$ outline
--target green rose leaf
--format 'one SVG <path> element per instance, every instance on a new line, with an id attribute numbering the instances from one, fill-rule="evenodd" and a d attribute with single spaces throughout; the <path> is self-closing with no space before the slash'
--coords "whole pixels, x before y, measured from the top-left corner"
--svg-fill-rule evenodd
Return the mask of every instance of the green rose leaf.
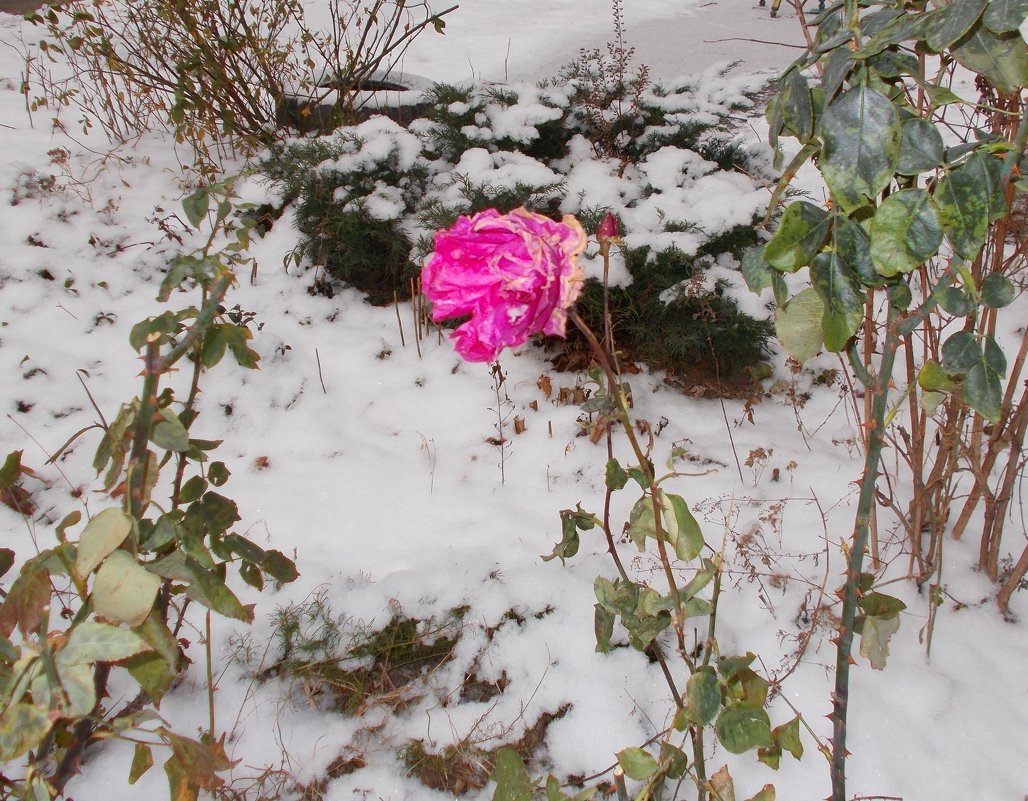
<path id="1" fill-rule="evenodd" d="M 988 4 L 982 19 L 984 25 L 993 32 L 998 34 L 1017 31 L 1028 15 L 1028 0 L 991 0 Z"/>
<path id="2" fill-rule="evenodd" d="M 894 617 L 907 608 L 906 604 L 898 598 L 874 591 L 864 594 L 857 603 L 862 611 L 867 617 L 886 618 Z"/>
<path id="3" fill-rule="evenodd" d="M 618 762 L 624 772 L 628 777 L 638 781 L 644 781 L 652 776 L 658 770 L 658 762 L 653 756 L 641 748 L 634 747 L 625 749 L 617 754 Z"/>
<path id="4" fill-rule="evenodd" d="M 81 535 L 76 557 L 76 571 L 82 578 L 89 574 L 111 553 L 124 541 L 131 531 L 131 520 L 119 507 L 110 507 L 99 512 L 90 519 Z"/>
<path id="5" fill-rule="evenodd" d="M 995 34 L 983 26 L 979 26 L 954 46 L 950 52 L 961 65 L 988 78 L 1002 94 L 1012 94 L 1018 87 L 1028 86 L 1028 49 L 1019 33 Z"/>
<path id="6" fill-rule="evenodd" d="M 65 695 L 66 703 L 63 711 L 66 717 L 82 717 L 90 715 L 96 705 L 96 698 L 94 669 L 92 665 L 84 664 L 74 664 L 68 665 L 58 662 L 57 666 L 60 683 Z"/>
<path id="7" fill-rule="evenodd" d="M 823 115 L 821 128 L 824 138 L 820 168 L 833 197 L 844 211 L 851 212 L 866 205 L 890 183 L 898 162 L 902 131 L 898 112 L 887 96 L 863 84 L 843 93 L 828 106 Z"/>
<path id="8" fill-rule="evenodd" d="M 886 279 L 877 273 L 870 255 L 870 239 L 867 232 L 861 225 L 846 217 L 840 217 L 836 219 L 833 234 L 833 246 L 837 255 L 859 278 L 864 285 L 872 287 L 885 285 Z"/>
<path id="9" fill-rule="evenodd" d="M 144 568 L 128 552 L 116 550 L 108 556 L 96 574 L 93 586 L 93 601 L 95 611 L 101 616 L 117 622 L 135 626 L 143 622 L 149 614 L 157 595 L 161 583 L 160 578 Z"/>
<path id="10" fill-rule="evenodd" d="M 960 287 L 954 286 L 949 286 L 942 289 L 938 294 L 939 305 L 949 314 L 959 317 L 963 317 L 973 313 L 976 307 L 975 304 Z"/>
<path id="11" fill-rule="evenodd" d="M 842 352 L 850 338 L 862 324 L 864 317 L 864 293 L 859 278 L 835 252 L 819 254 L 810 266 L 811 281 L 824 307 L 822 324 L 825 348 L 832 352 Z"/>
<path id="12" fill-rule="evenodd" d="M 998 422 L 1001 414 L 1002 394 L 1002 388 L 999 374 L 982 361 L 970 368 L 967 373 L 962 386 L 961 396 L 963 401 L 981 415 L 992 422 Z"/>
<path id="13" fill-rule="evenodd" d="M 781 93 L 778 99 L 777 111 L 782 125 L 782 132 L 795 137 L 802 143 L 807 143 L 812 137 L 814 120 L 810 89 L 806 79 L 798 69 L 792 69 L 783 78 L 781 84 Z"/>
<path id="14" fill-rule="evenodd" d="M 993 308 L 1002 308 L 1010 304 L 1016 298 L 1016 290 L 1012 282 L 1004 276 L 998 273 L 991 273 L 982 280 L 980 292 L 983 303 Z"/>
<path id="15" fill-rule="evenodd" d="M 991 210 L 996 201 L 990 197 L 990 187 L 998 187 L 998 180 L 993 182 L 988 165 L 988 161 L 995 161 L 979 153 L 943 177 L 933 196 L 941 226 L 958 254 L 968 260 L 973 260 L 978 254 L 986 240 Z"/>
<path id="16" fill-rule="evenodd" d="M 870 237 L 871 243 L 870 254 L 878 273 L 887 277 L 908 273 L 916 269 L 937 253 L 942 240 L 943 232 L 926 190 L 920 189 L 906 189 L 891 195 L 882 202 L 871 223 Z"/>
<path id="17" fill-rule="evenodd" d="M 823 209 L 805 201 L 797 201 L 786 208 L 776 233 L 764 248 L 763 257 L 771 266 L 780 271 L 792 273 L 807 265 L 821 249 L 828 234 L 831 218 Z"/>
<path id="18" fill-rule="evenodd" d="M 594 633 L 596 641 L 595 651 L 599 653 L 607 653 L 613 649 L 611 641 L 615 619 L 614 615 L 600 604 L 594 604 Z"/>
<path id="19" fill-rule="evenodd" d="M 922 118 L 912 118 L 904 123 L 898 164 L 896 170 L 901 175 L 913 176 L 937 168 L 943 164 L 945 149 L 941 135 L 934 125 Z"/>
<path id="20" fill-rule="evenodd" d="M 662 743 L 660 751 L 660 761 L 665 767 L 664 771 L 666 776 L 671 779 L 676 780 L 682 778 L 685 774 L 688 767 L 688 757 L 681 749 L 668 743 Z"/>
<path id="21" fill-rule="evenodd" d="M 928 32 L 927 41 L 932 50 L 939 52 L 951 46 L 965 35 L 977 21 L 988 4 L 988 0 L 953 0 L 931 16 L 928 25 Z"/>
<path id="22" fill-rule="evenodd" d="M 186 568 L 191 574 L 193 581 L 186 594 L 206 607 L 226 617 L 237 619 L 247 623 L 252 621 L 253 615 L 252 606 L 243 606 L 233 592 L 228 588 L 223 579 L 214 572 L 207 569 L 193 557 L 187 557 L 185 563 Z"/>
<path id="23" fill-rule="evenodd" d="M 938 362 L 930 360 L 923 365 L 918 374 L 918 384 L 926 391 L 939 391 L 949 393 L 954 391 L 957 387 L 957 383 Z"/>
<path id="24" fill-rule="evenodd" d="M 963 100 L 948 87 L 931 83 L 926 83 L 925 87 L 928 93 L 932 106 L 937 108 L 954 103 L 959 103 Z"/>
<path id="25" fill-rule="evenodd" d="M 173 452 L 184 452 L 189 450 L 189 439 L 187 431 L 178 418 L 170 409 L 163 409 L 160 413 L 160 418 L 153 429 L 150 438 L 157 446 Z"/>
<path id="26" fill-rule="evenodd" d="M 207 213 L 209 206 L 209 196 L 207 187 L 203 187 L 198 189 L 183 199 L 182 204 L 183 210 L 191 226 L 197 228 L 203 220 Z"/>
<path id="27" fill-rule="evenodd" d="M 605 482 L 607 487 L 612 490 L 621 490 L 627 483 L 630 477 L 615 458 L 612 458 L 607 462 L 605 474 Z"/>
<path id="28" fill-rule="evenodd" d="M 884 669 L 889 653 L 888 643 L 891 637 L 899 628 L 901 618 L 897 616 L 886 618 L 867 617 L 864 621 L 861 633 L 860 654 L 870 661 L 872 668 L 879 670 Z"/>
<path id="29" fill-rule="evenodd" d="M 747 285 L 751 292 L 758 294 L 772 284 L 773 269 L 763 256 L 763 246 L 749 248 L 744 254 L 741 261 L 740 270 Z"/>
<path id="30" fill-rule="evenodd" d="M 768 715 L 762 707 L 744 703 L 737 703 L 724 708 L 718 717 L 715 726 L 715 731 L 719 741 L 731 753 L 740 754 L 754 748 L 771 746 L 773 743 Z"/>
<path id="31" fill-rule="evenodd" d="M 51 723 L 47 709 L 27 702 L 21 702 L 8 707 L 0 717 L 0 763 L 18 758 L 37 745 L 49 731 Z"/>
<path id="32" fill-rule="evenodd" d="M 798 715 L 790 721 L 775 728 L 772 733 L 775 742 L 780 743 L 783 749 L 787 751 L 797 760 L 801 759 L 803 754 L 803 747 L 800 737 L 800 719 Z"/>
<path id="33" fill-rule="evenodd" d="M 776 317 L 776 328 L 778 337 L 789 354 L 798 361 L 802 363 L 810 359 L 820 351 L 824 342 L 823 324 L 824 306 L 817 292 L 812 287 L 803 290 L 790 300 L 787 306 L 777 308 Z"/>
<path id="34" fill-rule="evenodd" d="M 496 784 L 496 789 L 492 797 L 492 801 L 531 801 L 534 788 L 523 760 L 513 747 L 503 747 L 496 754 L 496 765 L 491 778 Z"/>
<path id="35" fill-rule="evenodd" d="M 942 346 L 942 363 L 946 370 L 952 373 L 960 374 L 968 372 L 974 366 L 983 363 L 984 359 L 981 348 L 973 332 L 959 331 L 951 335 Z"/>
<path id="36" fill-rule="evenodd" d="M 776 801 L 776 792 L 775 787 L 771 784 L 765 784 L 765 786 L 747 801 Z"/>
<path id="37" fill-rule="evenodd" d="M 984 342 L 984 360 L 987 367 L 999 376 L 1005 375 L 1007 367 L 1007 363 L 1005 355 L 1000 347 L 992 335 L 986 335 Z"/>
<path id="38" fill-rule="evenodd" d="M 72 626 L 70 635 L 64 647 L 58 652 L 57 661 L 59 665 L 87 665 L 97 662 L 117 662 L 145 651 L 150 650 L 150 646 L 138 635 L 130 630 L 94 621 L 87 620 Z"/>
<path id="39" fill-rule="evenodd" d="M 136 743 L 133 758 L 130 769 L 128 783 L 132 785 L 153 766 L 153 757 L 150 747 L 142 743 Z"/>
<path id="40" fill-rule="evenodd" d="M 676 535 L 672 541 L 678 558 L 683 561 L 691 561 L 698 556 L 704 544 L 702 532 L 698 523 L 688 507 L 687 503 L 681 496 L 674 494 L 662 495 L 662 501 L 665 505 L 663 514 L 668 532 L 674 528 Z"/>
<path id="41" fill-rule="evenodd" d="M 686 703 L 682 711 L 685 722 L 700 726 L 705 726 L 714 720 L 721 705 L 721 693 L 720 684 L 713 668 L 709 666 L 702 666 L 689 678 L 686 688 Z"/>
<path id="42" fill-rule="evenodd" d="M 645 550 L 645 537 L 656 537 L 656 527 L 652 500 L 648 497 L 644 496 L 635 503 L 630 513 L 628 534 L 640 551 Z"/>

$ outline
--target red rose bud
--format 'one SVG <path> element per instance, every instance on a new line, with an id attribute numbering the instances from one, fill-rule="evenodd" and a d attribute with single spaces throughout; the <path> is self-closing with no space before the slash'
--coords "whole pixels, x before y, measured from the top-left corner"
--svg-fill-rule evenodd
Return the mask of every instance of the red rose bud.
<path id="1" fill-rule="evenodd" d="M 596 231 L 596 238 L 598 242 L 603 243 L 611 240 L 615 240 L 619 239 L 619 228 L 617 220 L 613 213 L 608 212 L 599 225 Z"/>

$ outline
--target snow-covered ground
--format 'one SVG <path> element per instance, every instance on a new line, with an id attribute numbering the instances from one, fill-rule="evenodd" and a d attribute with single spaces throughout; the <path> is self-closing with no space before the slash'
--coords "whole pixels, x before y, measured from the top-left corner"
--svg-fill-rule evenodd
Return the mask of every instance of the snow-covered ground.
<path id="1" fill-rule="evenodd" d="M 531 346 L 504 355 L 502 414 L 524 418 L 524 434 L 508 428 L 501 483 L 495 390 L 488 367 L 462 363 L 448 342 L 430 337 L 414 349 L 408 306 L 401 307 L 407 345 L 403 347 L 394 309 L 371 308 L 348 290 L 329 298 L 307 294 L 310 278 L 282 268 L 298 237 L 286 216 L 253 249 L 260 265 L 253 285 L 243 276 L 228 302 L 256 315 L 260 371 L 221 364 L 204 380 L 196 436 L 225 439 L 218 453 L 234 474 L 224 490 L 242 509 L 241 533 L 295 556 L 301 579 L 260 595 L 238 585 L 243 602 L 257 604 L 253 629 L 215 619 L 218 731 L 227 732 L 233 787 L 242 793 L 266 768 L 282 768 L 300 783 L 318 780 L 337 757 L 361 755 L 365 766 L 327 783 L 325 800 L 440 798 L 409 774 L 398 753 L 413 740 L 436 753 L 451 745 L 488 749 L 517 740 L 545 714 L 567 710 L 547 727 L 539 771 L 588 776 L 612 765 L 616 750 L 642 743 L 667 727 L 672 707 L 658 668 L 630 648 L 594 654 L 593 579 L 615 573 L 599 536 L 584 535 L 582 553 L 567 564 L 539 561 L 560 538 L 559 509 L 602 507 L 605 448 L 581 436 L 578 407 L 554 402 L 558 389 L 583 382 L 581 375 L 559 373 Z M 25 113 L 19 55 L 0 47 L 0 419 L 0 455 L 16 449 L 50 484 L 39 490 L 41 516 L 29 522 L 0 507 L 5 544 L 22 554 L 49 545 L 54 521 L 76 508 L 105 508 L 91 465 L 97 430 L 80 436 L 56 466 L 44 466 L 47 456 L 97 418 L 81 381 L 108 418 L 139 391 L 138 368 L 127 334 L 134 322 L 163 310 L 153 297 L 170 250 L 152 220 L 176 210 L 183 193 L 174 156 L 159 136 L 148 137 L 105 172 L 93 172 L 88 152 Z M 730 566 L 719 610 L 718 639 L 723 653 L 757 653 L 761 673 L 786 677 L 781 691 L 823 741 L 830 735 L 833 591 L 844 581 L 840 543 L 849 537 L 862 459 L 842 386 L 812 388 L 813 370 L 791 379 L 777 356 L 778 376 L 751 415 L 739 404 L 693 400 L 646 372 L 631 377 L 637 416 L 660 428 L 654 456 L 659 463 L 681 445 L 707 475 L 678 479 L 673 490 L 687 497 L 715 549 L 726 536 Z M 929 602 L 904 580 L 888 587 L 908 604 L 884 673 L 859 660 L 851 688 L 849 790 L 857 798 L 1018 799 L 1028 796 L 1023 733 L 1028 729 L 1028 641 L 1023 624 L 1003 622 L 990 598 L 995 588 L 969 569 L 978 556 L 971 538 L 947 544 L 945 585 L 950 599 L 939 612 L 930 661 L 920 640 Z M 248 637 L 260 660 L 277 610 L 318 596 L 351 625 L 383 626 L 394 613 L 442 620 L 451 609 L 467 606 L 453 657 L 402 704 L 375 703 L 359 718 L 327 711 L 286 680 L 256 683 L 240 663 L 240 638 Z M 608 0 L 468 0 L 448 18 L 446 37 L 426 33 L 407 54 L 404 69 L 439 80 L 544 79 L 586 47 L 603 46 L 611 29 Z M 752 71 L 783 67 L 799 53 L 800 28 L 789 7 L 777 19 L 747 0 L 627 0 L 628 40 L 656 77 L 698 73 L 714 62 L 741 60 Z M 819 799 L 829 794 L 828 766 L 805 730 L 803 760 L 785 757 L 779 772 L 713 748 L 708 766 L 730 765 L 742 799 L 773 782 L 780 798 Z M 68 792 L 77 799 L 161 797 L 167 789 L 159 766 L 129 787 L 130 747 L 116 743 L 92 755 Z M 196 665 L 159 710 L 175 729 L 193 736 L 208 720 L 199 629 L 187 633 Z M 39 191 L 37 178 L 55 172 L 47 152 L 67 147 L 82 183 L 57 192 Z M 506 680 L 504 692 L 487 701 L 456 700 L 469 673 L 484 681 Z M 795 653 L 824 585 L 826 608 L 804 654 Z M 887 527 L 882 548 L 900 575 L 905 563 L 900 536 Z M 16 41 L 22 21 L 0 13 L 0 39 Z M 642 575 L 655 568 L 628 543 L 622 553 Z M 769 707 L 773 726 L 795 715 L 780 697 Z M 248 180 L 243 196 L 260 201 L 267 187 Z M 615 521 L 627 517 L 629 490 L 614 508 Z M 1026 598 L 1014 596 L 1013 611 L 1028 614 Z M 837 366 L 824 355 L 812 365 L 814 371 Z M 467 797 L 489 797 L 490 786 Z"/>

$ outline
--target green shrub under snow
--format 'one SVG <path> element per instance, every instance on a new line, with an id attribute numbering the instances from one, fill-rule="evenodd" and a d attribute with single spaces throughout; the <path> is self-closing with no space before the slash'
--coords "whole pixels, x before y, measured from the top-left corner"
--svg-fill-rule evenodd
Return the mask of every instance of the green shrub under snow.
<path id="1" fill-rule="evenodd" d="M 713 70 L 688 83 L 635 87 L 619 118 L 598 107 L 597 89 L 581 65 L 544 85 L 435 86 L 422 99 L 431 110 L 405 128 L 382 116 L 317 139 L 298 141 L 272 152 L 263 169 L 279 185 L 284 204 L 295 204 L 294 220 L 302 235 L 296 258 L 302 264 L 323 269 L 328 279 L 358 288 L 376 305 L 409 297 L 411 282 L 431 248 L 433 232 L 462 216 L 493 207 L 505 212 L 521 205 L 554 218 L 575 213 L 589 231 L 609 209 L 621 220 L 626 239 L 611 277 L 613 318 L 628 357 L 686 376 L 701 370 L 728 380 L 763 358 L 772 325 L 741 310 L 736 301 L 739 255 L 760 240 L 754 223 L 763 214 L 768 193 L 758 181 L 767 175 L 766 160 L 732 135 L 733 115 L 750 111 L 759 83 Z M 585 260 L 591 283 L 578 306 L 589 324 L 600 324 L 599 261 L 591 251 Z"/>

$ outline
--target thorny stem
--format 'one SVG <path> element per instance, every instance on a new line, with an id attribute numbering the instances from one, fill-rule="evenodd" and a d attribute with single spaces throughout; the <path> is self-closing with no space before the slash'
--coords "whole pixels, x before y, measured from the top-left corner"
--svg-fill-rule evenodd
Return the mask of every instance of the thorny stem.
<path id="1" fill-rule="evenodd" d="M 867 421 L 868 429 L 864 472 L 862 477 L 852 543 L 843 593 L 843 605 L 837 638 L 836 677 L 832 716 L 833 730 L 831 768 L 832 790 L 831 801 L 846 801 L 845 776 L 846 745 L 850 663 L 858 596 L 858 587 L 869 536 L 871 519 L 875 501 L 875 489 L 885 439 L 884 434 L 889 384 L 894 366 L 896 353 L 901 341 L 899 331 L 900 311 L 890 304 L 886 326 L 886 336 L 880 365 L 877 371 L 867 375 L 868 380 L 865 384 L 871 396 L 871 413 Z"/>
<path id="2" fill-rule="evenodd" d="M 661 517 L 662 509 L 654 470 L 635 433 L 629 413 L 627 399 L 619 379 L 620 371 L 615 368 L 616 356 L 613 345 L 605 279 L 604 286 L 604 345 L 600 343 L 594 333 L 575 311 L 569 311 L 569 318 L 585 337 L 606 376 L 609 395 L 616 403 L 618 417 L 629 441 L 647 485 L 653 509 L 654 527 L 658 553 L 675 607 L 675 630 L 679 653 L 690 673 L 694 672 L 695 666 L 685 647 L 684 634 L 685 615 L 670 559 L 667 552 Z M 694 727 L 690 729 L 692 742 L 698 801 L 707 801 L 703 732 L 702 728 Z M 664 657 L 659 648 L 653 649 L 678 708 L 683 707 L 683 701 Z M 604 275 L 606 280 L 609 268 L 609 241 L 600 245 L 604 263 Z M 605 525 L 610 551 L 614 554 L 614 545 L 609 526 Z M 616 555 L 614 560 L 627 581 L 627 576 Z M 612 447 L 608 439 L 608 452 L 612 457 Z"/>

